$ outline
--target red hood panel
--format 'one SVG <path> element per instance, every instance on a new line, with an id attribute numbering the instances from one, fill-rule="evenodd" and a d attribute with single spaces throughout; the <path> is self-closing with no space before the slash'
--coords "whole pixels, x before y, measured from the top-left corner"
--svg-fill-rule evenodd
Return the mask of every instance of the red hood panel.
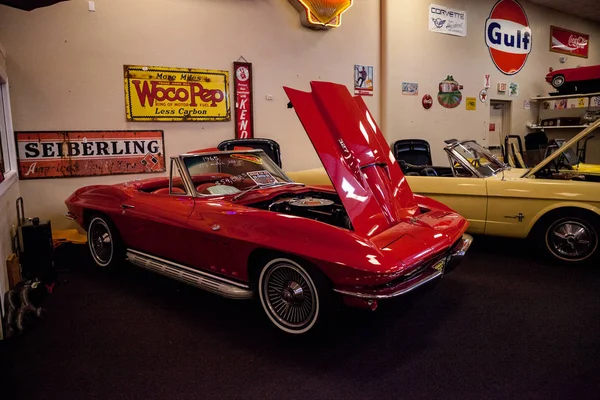
<path id="1" fill-rule="evenodd" d="M 311 82 L 312 92 L 304 92 L 289 88 L 284 88 L 297 114 L 316 150 L 335 188 L 343 203 L 357 233 L 370 237 L 382 232 L 402 220 L 418 213 L 418 208 L 413 194 L 389 147 L 362 98 L 353 98 L 346 86 L 325 82 Z"/>

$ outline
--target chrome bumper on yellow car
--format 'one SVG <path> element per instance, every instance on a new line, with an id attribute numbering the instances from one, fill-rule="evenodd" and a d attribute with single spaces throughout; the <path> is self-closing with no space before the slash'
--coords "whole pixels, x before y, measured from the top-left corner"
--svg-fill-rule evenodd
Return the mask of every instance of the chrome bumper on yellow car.
<path id="1" fill-rule="evenodd" d="M 375 287 L 361 287 L 338 289 L 333 290 L 343 295 L 363 299 L 376 300 L 396 297 L 405 294 L 434 279 L 440 277 L 444 274 L 454 269 L 464 257 L 473 240 L 470 235 L 464 234 L 460 240 L 455 243 L 451 249 L 446 254 L 431 261 L 419 268 L 419 272 L 408 277 L 401 277 L 396 283 L 392 282 L 386 285 Z"/>

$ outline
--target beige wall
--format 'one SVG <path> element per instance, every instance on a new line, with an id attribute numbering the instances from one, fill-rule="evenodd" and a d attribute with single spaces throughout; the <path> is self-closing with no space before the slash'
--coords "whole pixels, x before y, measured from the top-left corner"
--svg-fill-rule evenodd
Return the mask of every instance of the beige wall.
<path id="1" fill-rule="evenodd" d="M 123 64 L 134 64 L 231 70 L 233 61 L 242 55 L 253 64 L 255 96 L 255 135 L 277 140 L 282 146 L 284 168 L 291 170 L 318 165 L 319 161 L 293 110 L 286 109 L 287 100 L 281 86 L 285 85 L 308 90 L 310 80 L 331 80 L 352 86 L 354 63 L 375 66 L 375 87 L 379 89 L 379 1 L 358 0 L 345 15 L 341 28 L 328 31 L 312 31 L 301 26 L 298 13 L 286 0 L 96 0 L 96 12 L 87 12 L 87 1 L 70 1 L 26 13 L 0 5 L 0 37 L 9 54 L 7 64 L 11 79 L 12 106 L 15 130 L 138 129 L 164 129 L 167 157 L 197 148 L 211 147 L 234 136 L 234 123 L 132 123 L 126 121 L 122 72 Z M 138 175 L 21 181 L 21 189 L 29 214 L 52 219 L 53 227 L 66 227 L 67 221 L 59 217 L 64 211 L 63 201 L 75 188 L 94 183 L 112 183 L 142 176 Z M 366 99 L 376 118 L 380 118 L 379 96 Z M 265 100 L 265 94 L 273 94 L 273 101 Z"/>
<path id="2" fill-rule="evenodd" d="M 475 139 L 487 145 L 486 131 L 490 113 L 489 103 L 483 104 L 478 101 L 476 111 L 466 111 L 464 97 L 476 97 L 483 87 L 485 74 L 491 74 L 492 86 L 489 92 L 492 99 L 512 100 L 512 120 L 511 133 L 522 135 L 527 134 L 526 123 L 536 118 L 533 103 L 531 110 L 524 110 L 523 101 L 531 96 L 545 95 L 554 89 L 543 79 L 549 67 L 560 68 L 600 64 L 600 24 L 566 15 L 522 1 L 532 32 L 533 47 L 525 67 L 513 77 L 502 74 L 493 64 L 485 43 L 485 22 L 496 0 L 383 0 L 384 61 L 382 66 L 384 70 L 383 125 L 389 142 L 404 138 L 423 138 L 429 141 L 432 147 L 434 163 L 447 164 L 447 159 L 443 150 L 443 140 L 452 138 L 463 139 Z M 588 60 L 570 56 L 565 64 L 559 64 L 560 54 L 548 51 L 550 24 L 590 34 L 590 55 Z M 467 12 L 467 37 L 460 37 L 433 33 L 428 31 L 428 7 L 430 3 L 439 4 Z M 437 103 L 438 83 L 450 74 L 463 86 L 463 102 L 457 109 L 445 109 Z M 497 94 L 496 83 L 501 80 L 507 82 L 514 81 L 520 83 L 520 94 L 517 98 Z M 402 81 L 419 82 L 419 96 L 401 96 Z M 421 104 L 421 98 L 428 92 L 434 99 L 434 106 L 426 111 Z M 571 137 L 573 133 L 561 132 L 562 137 Z"/>
<path id="3" fill-rule="evenodd" d="M 12 252 L 12 244 L 13 226 L 16 226 L 17 220 L 15 204 L 16 200 L 19 196 L 19 184 L 13 184 L 4 194 L 0 195 L 0 260 L 1 264 L 0 281 L 0 296 L 2 296 L 2 300 L 0 300 L 0 304 L 3 304 L 4 294 L 8 289 L 8 280 L 6 268 L 6 260 Z"/>
<path id="4" fill-rule="evenodd" d="M 8 289 L 8 281 L 6 267 L 6 259 L 12 252 L 12 243 L 13 227 L 17 222 L 15 203 L 19 195 L 19 183 L 12 178 L 7 176 L 5 181 L 0 184 L 0 279 L 0 305 L 2 305 L 4 300 L 4 294 Z M 5 56 L 5 52 L 3 47 L 0 43 L 0 77 L 7 78 Z M 10 135 L 11 128 L 10 115 L 9 114 L 6 123 Z"/>

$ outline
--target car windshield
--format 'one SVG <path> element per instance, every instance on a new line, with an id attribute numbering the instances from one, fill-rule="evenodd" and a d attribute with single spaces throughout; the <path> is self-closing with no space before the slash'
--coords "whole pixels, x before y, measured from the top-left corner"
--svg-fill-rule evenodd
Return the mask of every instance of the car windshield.
<path id="1" fill-rule="evenodd" d="M 244 190 L 292 182 L 278 166 L 261 150 L 257 151 L 229 152 L 192 155 L 183 156 L 184 163 L 198 193 L 208 195 L 222 195 L 239 193 Z"/>
<path id="2" fill-rule="evenodd" d="M 453 152 L 461 156 L 465 160 L 470 163 L 472 167 L 485 177 L 491 176 L 506 168 L 506 165 L 504 164 L 489 151 L 473 141 L 466 141 L 458 144 L 452 148 Z"/>

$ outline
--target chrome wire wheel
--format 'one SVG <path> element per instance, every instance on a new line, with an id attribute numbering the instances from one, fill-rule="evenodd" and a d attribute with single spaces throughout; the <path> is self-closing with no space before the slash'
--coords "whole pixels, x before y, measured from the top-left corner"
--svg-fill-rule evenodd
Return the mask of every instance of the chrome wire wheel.
<path id="1" fill-rule="evenodd" d="M 306 332 L 313 327 L 319 317 L 319 296 L 314 282 L 309 273 L 301 266 L 292 260 L 280 258 L 270 261 L 262 270 L 259 279 L 259 294 L 262 306 L 269 319 L 280 329 L 288 333 L 299 334 Z"/>
<path id="2" fill-rule="evenodd" d="M 88 229 L 88 242 L 91 254 L 97 265 L 104 267 L 108 266 L 112 262 L 114 251 L 114 245 L 111 231 L 106 221 L 100 217 L 94 217 L 90 223 Z"/>
<path id="3" fill-rule="evenodd" d="M 575 262 L 583 261 L 591 257 L 595 252 L 598 246 L 598 236 L 596 231 L 591 225 L 584 221 L 576 218 L 562 218 L 551 224 L 546 233 L 546 244 L 550 252 L 556 257 L 564 261 Z"/>

